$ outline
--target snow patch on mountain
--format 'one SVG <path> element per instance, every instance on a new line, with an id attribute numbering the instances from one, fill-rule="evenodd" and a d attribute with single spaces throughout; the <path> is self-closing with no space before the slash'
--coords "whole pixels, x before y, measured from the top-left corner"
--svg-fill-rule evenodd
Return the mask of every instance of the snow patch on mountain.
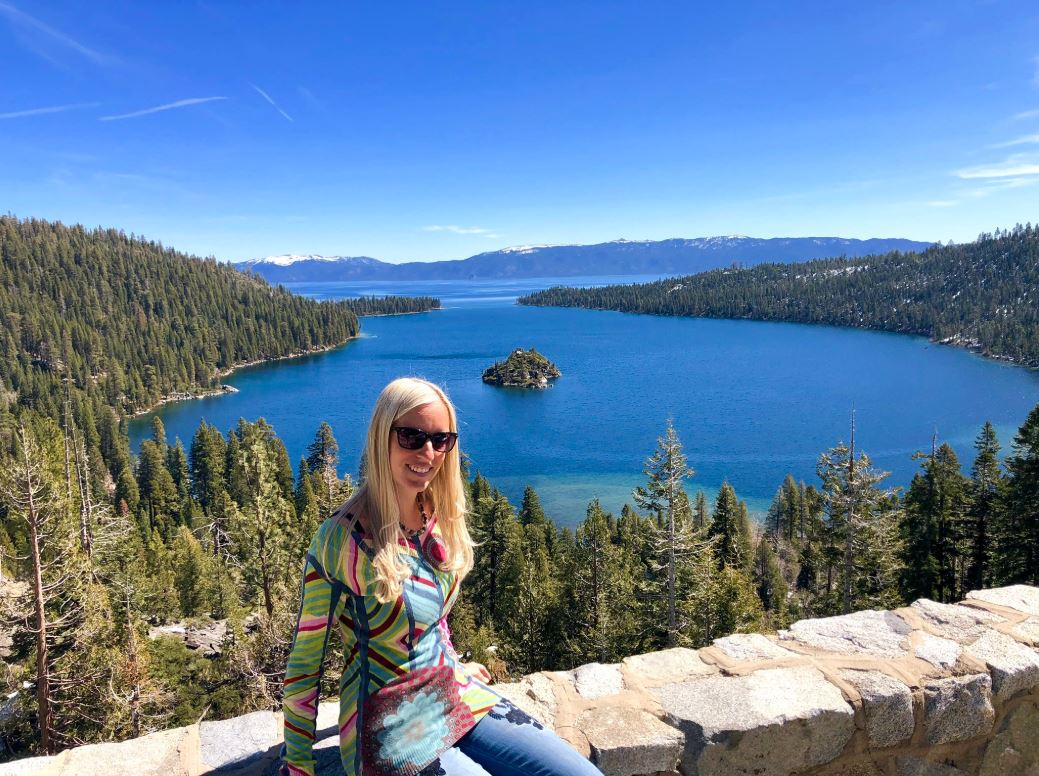
<path id="1" fill-rule="evenodd" d="M 508 247 L 497 251 L 487 252 L 490 253 L 508 253 L 524 254 L 531 253 L 546 248 L 561 247 L 557 244 L 541 244 L 537 245 L 524 245 Z"/>
<path id="2" fill-rule="evenodd" d="M 245 261 L 240 264 L 250 266 L 260 264 L 264 264 L 280 266 L 290 266 L 299 262 L 306 261 L 339 262 L 369 262 L 373 260 L 366 257 L 334 256 L 327 256 L 311 254 L 307 255 L 299 255 L 292 254 L 288 255 L 271 256 Z"/>

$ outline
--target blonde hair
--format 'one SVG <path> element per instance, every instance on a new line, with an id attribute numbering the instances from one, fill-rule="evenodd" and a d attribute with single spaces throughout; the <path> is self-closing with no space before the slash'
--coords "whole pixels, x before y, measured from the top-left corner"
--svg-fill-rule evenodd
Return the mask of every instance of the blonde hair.
<path id="1" fill-rule="evenodd" d="M 389 462 L 392 427 L 400 417 L 421 406 L 440 401 L 448 411 L 450 431 L 457 432 L 456 412 L 446 394 L 439 386 L 420 378 L 406 377 L 393 380 L 381 392 L 373 409 L 365 447 L 366 468 L 364 481 L 332 517 L 349 530 L 361 511 L 366 519 L 366 541 L 372 548 L 376 582 L 375 596 L 382 604 L 395 600 L 401 595 L 404 580 L 412 573 L 400 557 L 398 540 L 400 536 L 400 514 L 393 477 Z M 466 524 L 465 487 L 461 472 L 459 447 L 457 443 L 445 456 L 442 466 L 423 494 L 424 501 L 435 510 L 447 553 L 446 569 L 455 571 L 460 581 L 473 567 L 473 543 Z M 345 543 L 339 562 L 345 562 Z"/>

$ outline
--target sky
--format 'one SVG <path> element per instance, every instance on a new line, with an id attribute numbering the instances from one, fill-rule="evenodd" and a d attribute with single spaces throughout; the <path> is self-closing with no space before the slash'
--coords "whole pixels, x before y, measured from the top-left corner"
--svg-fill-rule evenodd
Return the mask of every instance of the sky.
<path id="1" fill-rule="evenodd" d="M 131 231 L 192 254 L 234 261 L 284 253 L 365 256 L 393 262 L 456 259 L 509 246 L 724 235 L 882 237 L 964 242 L 997 228 L 1039 220 L 1039 4 L 1032 0 L 873 2 L 609 2 L 458 0 L 450 3 L 270 2 L 63 2 L 0 0 L 0 212 Z"/>

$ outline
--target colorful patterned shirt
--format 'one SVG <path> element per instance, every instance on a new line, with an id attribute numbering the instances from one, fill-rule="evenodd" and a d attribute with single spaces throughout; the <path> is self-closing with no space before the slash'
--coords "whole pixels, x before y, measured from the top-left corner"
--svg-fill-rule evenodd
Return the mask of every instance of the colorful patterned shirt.
<path id="1" fill-rule="evenodd" d="M 340 686 L 340 752 L 346 776 L 361 774 L 362 753 L 358 733 L 362 728 L 365 700 L 380 688 L 417 670 L 435 666 L 451 665 L 461 700 L 478 722 L 495 704 L 500 697 L 463 671 L 451 641 L 446 619 L 459 592 L 456 572 L 435 569 L 420 550 L 422 537 L 401 541 L 400 552 L 413 573 L 405 580 L 401 597 L 383 605 L 374 596 L 375 572 L 371 561 L 373 553 L 356 524 L 349 532 L 342 522 L 329 518 L 320 526 L 310 545 L 304 570 L 302 599 L 296 632 L 285 675 L 283 704 L 285 749 L 283 773 L 293 776 L 313 776 L 316 765 L 313 754 L 319 686 L 323 660 L 333 623 L 338 623 L 346 656 Z M 434 514 L 426 530 L 440 535 Z"/>

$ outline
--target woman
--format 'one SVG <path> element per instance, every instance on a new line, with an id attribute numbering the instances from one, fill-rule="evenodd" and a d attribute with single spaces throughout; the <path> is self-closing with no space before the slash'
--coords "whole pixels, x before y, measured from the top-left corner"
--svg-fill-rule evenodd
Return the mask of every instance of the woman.
<path id="1" fill-rule="evenodd" d="M 340 686 L 340 755 L 347 776 L 471 776 L 581 776 L 600 772 L 563 741 L 488 688 L 489 674 L 480 664 L 462 664 L 451 643 L 446 618 L 458 594 L 459 583 L 473 566 L 473 545 L 465 523 L 465 501 L 454 408 L 440 387 L 423 380 L 403 377 L 385 386 L 374 407 L 365 450 L 367 467 L 365 483 L 317 531 L 306 557 L 301 608 L 284 684 L 285 752 L 284 774 L 313 776 L 315 765 L 313 743 L 321 668 L 332 624 L 338 622 L 344 643 L 345 664 Z"/>

